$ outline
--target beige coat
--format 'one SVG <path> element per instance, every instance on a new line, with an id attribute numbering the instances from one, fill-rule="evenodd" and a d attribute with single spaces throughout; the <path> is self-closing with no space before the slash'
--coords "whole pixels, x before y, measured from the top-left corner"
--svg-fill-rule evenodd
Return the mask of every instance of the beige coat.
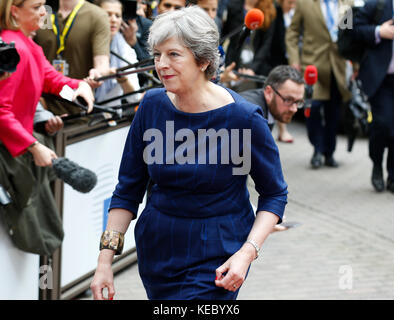
<path id="1" fill-rule="evenodd" d="M 297 0 L 296 9 L 291 24 L 287 30 L 286 35 L 286 43 L 289 60 L 289 65 L 300 64 L 303 73 L 307 65 L 314 64 L 318 70 L 318 81 L 314 87 L 313 99 L 322 100 L 330 100 L 330 75 L 332 71 L 333 73 L 344 101 L 349 100 L 351 96 L 346 84 L 346 60 L 339 55 L 336 43 L 332 42 L 321 8 L 320 0 Z M 339 0 L 339 11 L 342 12 L 349 7 L 350 1 Z M 299 40 L 303 29 L 302 49 L 300 54 L 299 44 Z"/>

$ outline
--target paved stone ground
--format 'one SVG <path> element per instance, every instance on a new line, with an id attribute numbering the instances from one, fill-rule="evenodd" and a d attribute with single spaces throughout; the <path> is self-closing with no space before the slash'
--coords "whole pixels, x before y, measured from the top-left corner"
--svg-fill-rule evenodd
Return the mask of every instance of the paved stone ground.
<path id="1" fill-rule="evenodd" d="M 378 194 L 373 189 L 370 183 L 370 178 L 372 165 L 368 157 L 367 139 L 357 139 L 351 154 L 346 151 L 346 138 L 339 135 L 336 156 L 340 166 L 336 169 L 325 167 L 318 170 L 312 170 L 309 165 L 312 149 L 306 137 L 306 130 L 303 124 L 295 122 L 287 126 L 296 139 L 293 144 L 278 143 L 285 177 L 289 187 L 289 201 L 286 211 L 287 220 L 301 222 L 299 227 L 271 235 L 264 244 L 260 258 L 253 263 L 248 277 L 239 294 L 239 299 L 261 300 L 270 299 L 394 299 L 394 194 L 386 192 Z M 116 299 L 147 299 L 145 292 L 138 274 L 137 265 L 133 265 L 115 276 Z M 250 180 L 251 199 L 256 204 L 257 196 Z M 277 136 L 275 128 L 273 134 Z"/>

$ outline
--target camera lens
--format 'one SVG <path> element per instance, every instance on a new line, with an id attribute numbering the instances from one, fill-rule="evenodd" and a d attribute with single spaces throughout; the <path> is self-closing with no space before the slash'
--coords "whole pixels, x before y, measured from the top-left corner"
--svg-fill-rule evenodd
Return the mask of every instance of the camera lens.
<path id="1" fill-rule="evenodd" d="M 0 48 L 0 71 L 13 72 L 15 71 L 18 63 L 19 63 L 20 59 L 19 55 L 15 48 L 9 47 L 7 48 L 4 47 Z"/>

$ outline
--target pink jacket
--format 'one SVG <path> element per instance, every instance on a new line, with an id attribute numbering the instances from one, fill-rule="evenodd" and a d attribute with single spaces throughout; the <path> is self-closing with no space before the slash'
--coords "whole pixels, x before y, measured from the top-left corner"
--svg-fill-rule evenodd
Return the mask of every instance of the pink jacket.
<path id="1" fill-rule="evenodd" d="M 0 82 L 0 140 L 6 147 L 13 157 L 18 156 L 26 152 L 26 148 L 32 144 L 36 139 L 32 136 L 33 128 L 33 121 L 36 107 L 42 92 L 54 94 L 58 95 L 62 89 L 64 85 L 68 84 L 71 88 L 76 89 L 80 81 L 66 77 L 55 70 L 46 58 L 41 47 L 34 43 L 31 39 L 27 37 L 20 31 L 3 30 L 1 33 L 2 40 L 8 43 L 13 41 L 21 59 L 16 70 L 11 77 Z"/>

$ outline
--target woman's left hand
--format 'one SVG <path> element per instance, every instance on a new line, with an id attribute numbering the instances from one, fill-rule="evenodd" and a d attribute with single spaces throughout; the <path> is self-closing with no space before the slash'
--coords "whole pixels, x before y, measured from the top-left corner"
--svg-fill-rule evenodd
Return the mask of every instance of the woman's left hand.
<path id="1" fill-rule="evenodd" d="M 221 287 L 230 291 L 234 291 L 238 290 L 243 283 L 245 279 L 247 271 L 251 263 L 255 257 L 255 250 L 252 246 L 245 245 L 233 255 L 222 265 L 216 269 L 216 277 L 215 282 L 216 286 Z"/>
<path id="2" fill-rule="evenodd" d="M 83 81 L 81 81 L 77 90 L 75 90 L 73 100 L 74 100 L 79 96 L 83 98 L 86 102 L 87 103 L 88 111 L 86 112 L 90 113 L 93 109 L 93 107 L 94 97 L 93 92 L 90 86 L 87 82 Z"/>

